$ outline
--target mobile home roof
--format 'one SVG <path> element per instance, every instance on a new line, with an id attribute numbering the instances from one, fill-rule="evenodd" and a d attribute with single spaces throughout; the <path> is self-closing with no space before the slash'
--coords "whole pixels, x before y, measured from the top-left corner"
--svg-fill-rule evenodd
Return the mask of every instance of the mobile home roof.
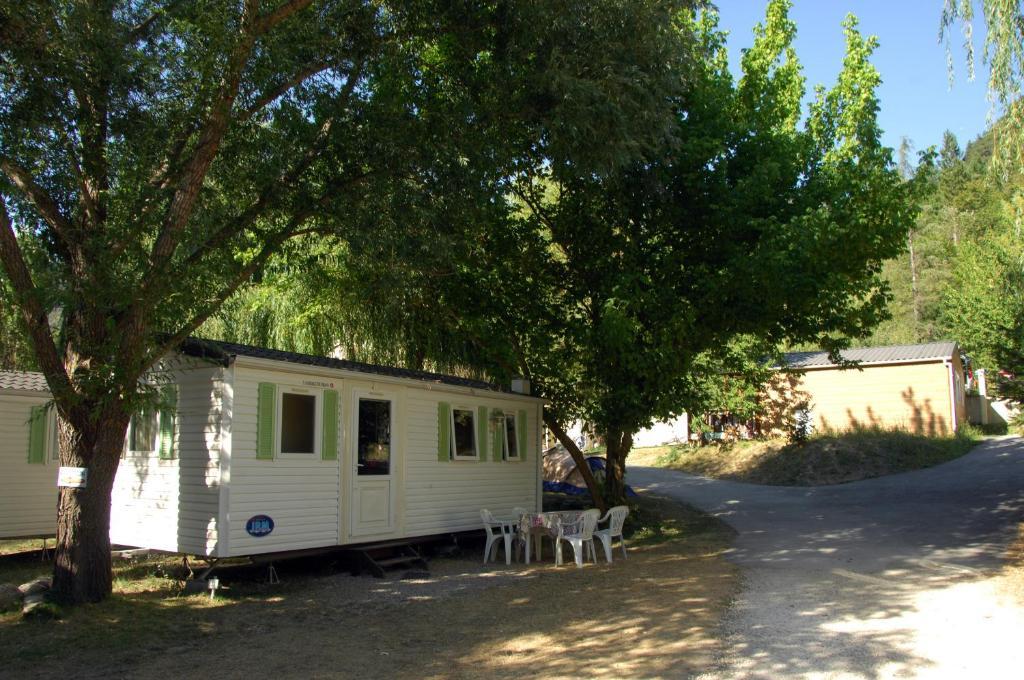
<path id="1" fill-rule="evenodd" d="M 190 338 L 181 345 L 181 352 L 189 356 L 213 360 L 226 365 L 235 357 L 245 357 L 277 361 L 310 366 L 409 379 L 475 389 L 487 390 L 511 394 L 511 391 L 493 383 L 437 373 L 377 365 L 334 358 L 283 351 L 233 343 L 194 338 Z"/>
<path id="2" fill-rule="evenodd" d="M 0 371 L 0 389 L 11 390 L 37 392 L 47 392 L 49 388 L 42 373 L 34 372 Z"/>
<path id="3" fill-rule="evenodd" d="M 950 341 L 944 341 L 921 344 L 858 348 L 843 350 L 839 353 L 843 360 L 857 362 L 863 365 L 898 364 L 903 363 L 918 363 L 950 359 L 957 350 L 957 343 Z M 792 352 L 784 354 L 783 368 L 795 369 L 834 367 L 835 363 L 830 360 L 827 351 L 819 350 L 808 352 Z"/>

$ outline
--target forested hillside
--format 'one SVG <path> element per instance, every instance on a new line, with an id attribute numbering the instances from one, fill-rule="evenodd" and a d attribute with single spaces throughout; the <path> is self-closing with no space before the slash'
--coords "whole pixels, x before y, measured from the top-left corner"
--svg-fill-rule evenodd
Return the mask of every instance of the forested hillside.
<path id="1" fill-rule="evenodd" d="M 991 131 L 962 148 L 953 133 L 946 132 L 940 150 L 911 170 L 909 161 L 914 152 L 908 140 L 899 151 L 903 173 L 927 173 L 928 187 L 916 225 L 909 233 L 906 252 L 885 264 L 884 275 L 892 289 L 891 319 L 882 323 L 870 337 L 858 343 L 868 345 L 924 342 L 950 338 L 961 343 L 977 367 L 999 367 L 998 351 L 1008 347 L 1013 329 L 1018 326 L 1022 311 L 1020 278 L 1022 261 L 1021 219 L 1024 212 L 1022 175 L 1000 176 L 992 170 L 990 162 L 993 146 Z"/>

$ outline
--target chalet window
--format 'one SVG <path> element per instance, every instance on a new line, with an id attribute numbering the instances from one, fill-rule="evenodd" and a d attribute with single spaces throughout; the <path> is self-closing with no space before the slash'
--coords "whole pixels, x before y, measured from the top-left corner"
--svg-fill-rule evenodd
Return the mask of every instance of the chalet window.
<path id="1" fill-rule="evenodd" d="M 337 461 L 339 443 L 338 416 L 339 396 L 336 390 L 310 390 L 303 388 L 283 386 L 268 382 L 260 382 L 257 388 L 257 430 L 255 458 L 271 461 L 280 455 L 319 456 L 326 461 Z"/>
<path id="2" fill-rule="evenodd" d="M 452 411 L 451 432 L 451 450 L 453 459 L 477 459 L 477 452 L 475 414 L 473 410 L 455 407 Z"/>
<path id="3" fill-rule="evenodd" d="M 516 425 L 516 416 L 512 414 L 505 414 L 503 421 L 504 435 L 502 443 L 503 455 L 503 460 L 515 460 L 519 459 L 519 453 L 517 432 Z"/>
<path id="4" fill-rule="evenodd" d="M 129 435 L 129 451 L 137 453 L 151 453 L 156 450 L 156 439 L 158 431 L 158 411 L 151 409 L 146 409 L 134 415 L 131 420 Z"/>
<path id="5" fill-rule="evenodd" d="M 29 439 L 28 462 L 32 464 L 46 464 L 48 458 L 52 461 L 59 461 L 59 450 L 57 432 L 57 417 L 55 407 L 35 406 L 30 408 L 29 427 Z"/>
<path id="6" fill-rule="evenodd" d="M 166 384 L 159 388 L 159 399 L 156 406 L 147 408 L 134 415 L 130 421 L 127 436 L 127 452 L 147 455 L 157 452 L 162 459 L 171 459 L 174 455 L 177 420 L 178 388 L 173 384 Z M 56 440 L 56 426 L 52 430 Z"/>
<path id="7" fill-rule="evenodd" d="M 53 417 L 51 417 L 48 426 L 48 431 L 47 435 L 48 441 L 47 443 L 50 453 L 51 460 L 55 461 L 59 461 L 59 448 L 58 425 L 58 418 L 55 413 L 56 409 L 51 409 L 54 413 Z"/>
<path id="8" fill-rule="evenodd" d="M 280 405 L 281 421 L 279 449 L 281 454 L 316 454 L 316 431 L 317 397 L 313 394 L 307 394 L 288 391 L 282 391 Z"/>
<path id="9" fill-rule="evenodd" d="M 358 404 L 358 465 L 357 470 L 359 475 L 386 475 L 390 474 L 391 434 L 391 402 L 387 400 L 360 398 Z"/>
<path id="10" fill-rule="evenodd" d="M 52 438 L 48 437 L 49 423 L 48 409 L 42 405 L 31 407 L 29 411 L 29 437 L 27 463 L 32 464 L 45 464 L 47 444 L 48 440 L 52 442 Z"/>

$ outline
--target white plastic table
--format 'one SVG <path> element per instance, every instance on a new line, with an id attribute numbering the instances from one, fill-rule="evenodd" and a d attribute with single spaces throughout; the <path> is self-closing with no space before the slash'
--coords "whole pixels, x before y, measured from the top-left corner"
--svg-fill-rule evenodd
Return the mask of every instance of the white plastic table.
<path id="1" fill-rule="evenodd" d="M 526 513 L 521 516 L 519 522 L 519 531 L 524 540 L 525 546 L 525 563 L 529 565 L 531 558 L 531 538 L 536 546 L 537 560 L 542 559 L 542 540 L 545 536 L 555 540 L 558 534 L 559 527 L 563 524 L 573 523 L 579 520 L 583 511 L 558 511 L 534 513 Z"/>

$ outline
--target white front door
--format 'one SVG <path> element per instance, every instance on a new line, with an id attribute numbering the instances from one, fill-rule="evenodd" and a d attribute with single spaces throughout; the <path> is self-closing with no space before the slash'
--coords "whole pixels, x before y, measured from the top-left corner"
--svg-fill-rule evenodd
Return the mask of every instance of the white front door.
<path id="1" fill-rule="evenodd" d="M 395 395 L 356 391 L 353 396 L 353 467 L 352 474 L 353 484 L 350 513 L 352 536 L 365 536 L 392 533 L 395 529 L 395 501 L 398 461 L 394 435 L 395 413 Z"/>

